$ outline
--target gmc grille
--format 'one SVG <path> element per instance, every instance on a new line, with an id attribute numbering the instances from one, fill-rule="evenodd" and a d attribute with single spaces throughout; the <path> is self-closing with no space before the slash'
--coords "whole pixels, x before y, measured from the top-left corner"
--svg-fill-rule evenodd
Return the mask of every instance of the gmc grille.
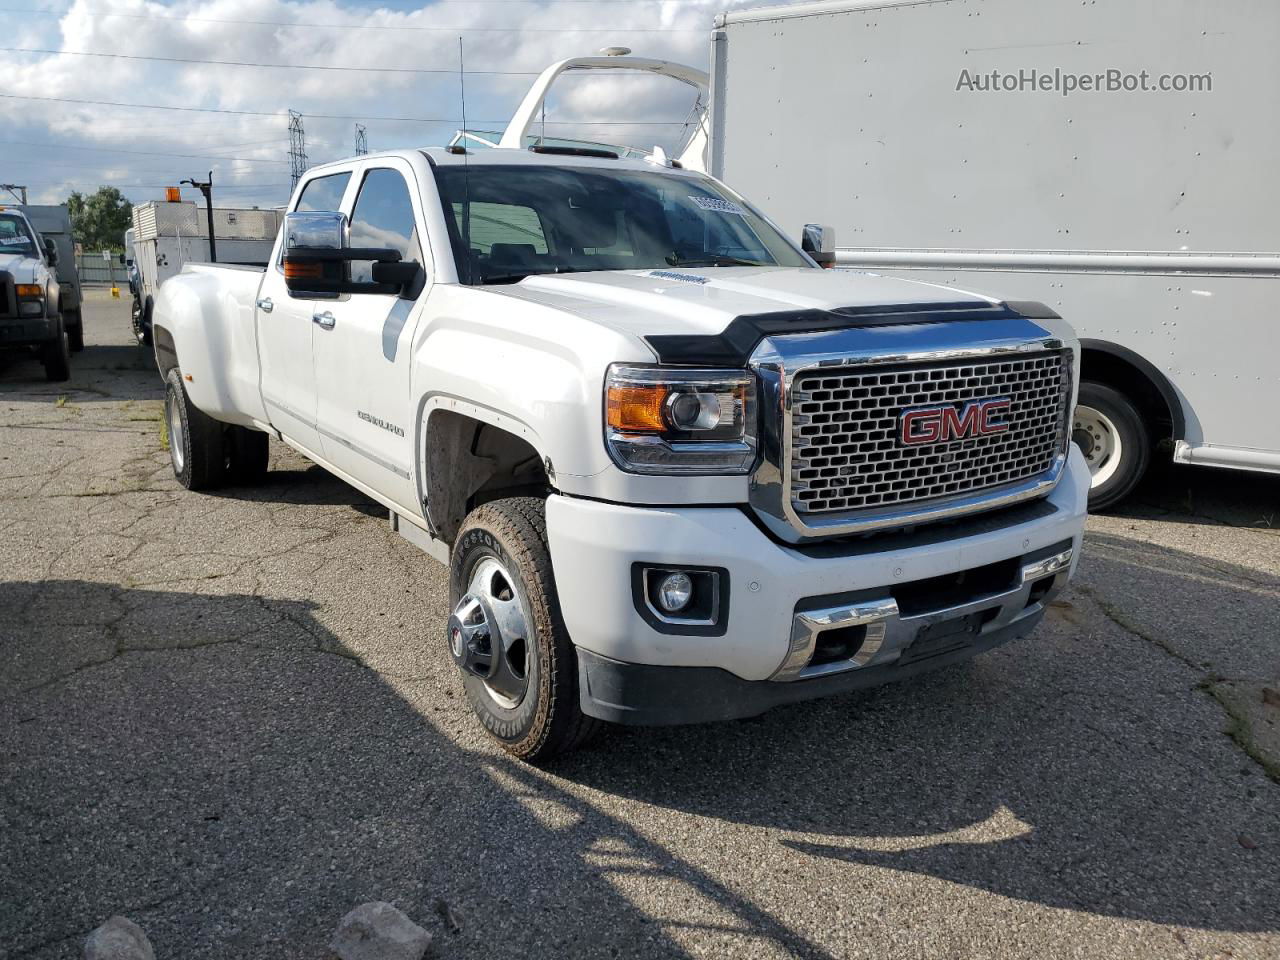
<path id="1" fill-rule="evenodd" d="M 788 464 L 791 505 L 800 516 L 903 506 L 989 490 L 1048 473 L 1065 447 L 1071 380 L 1071 353 L 1065 350 L 983 359 L 873 366 L 837 367 L 800 371 L 791 388 L 791 456 Z M 1006 397 L 1010 404 L 1002 419 L 1009 427 L 1002 432 L 935 443 L 903 444 L 900 419 L 905 410 L 952 405 L 959 412 L 967 402 Z"/>

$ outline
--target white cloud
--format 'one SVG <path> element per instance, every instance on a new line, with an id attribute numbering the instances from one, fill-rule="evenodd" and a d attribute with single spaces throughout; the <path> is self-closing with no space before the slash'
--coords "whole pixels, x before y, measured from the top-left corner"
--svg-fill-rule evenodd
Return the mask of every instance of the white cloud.
<path id="1" fill-rule="evenodd" d="M 353 150 L 353 122 L 317 116 L 440 118 L 435 124 L 366 120 L 370 149 L 441 144 L 459 127 L 458 32 L 409 28 L 502 28 L 465 31 L 467 114 L 471 128 L 501 128 L 534 77 L 471 74 L 484 69 L 535 73 L 557 58 L 591 53 L 607 45 L 627 45 L 637 53 L 707 67 L 711 21 L 729 4 L 721 0 L 635 0 L 631 2 L 438 2 L 407 9 L 339 4 L 328 0 L 221 0 L 162 3 L 143 0 L 77 0 L 53 17 L 0 13 L 9 46 L 161 57 L 291 64 L 431 68 L 451 71 L 440 75 L 269 69 L 8 53 L 0 93 L 281 113 L 279 118 L 134 109 L 0 98 L 0 178 L 32 184 L 34 197 L 56 203 L 70 190 L 109 182 L 144 185 L 124 188 L 135 201 L 161 196 L 160 186 L 213 169 L 218 202 L 283 203 L 288 187 L 286 108 L 303 111 L 312 162 L 346 156 Z M 567 77 L 552 91 L 547 118 L 595 121 L 683 121 L 693 100 L 687 87 L 661 77 Z M 547 134 L 667 146 L 679 135 L 679 126 L 568 126 L 551 122 Z M 97 152 L 86 147 L 197 155 L 202 159 Z M 216 21 L 266 21 L 283 24 L 346 25 L 346 29 L 311 26 L 266 26 Z M 59 143 L 56 149 L 14 143 Z"/>

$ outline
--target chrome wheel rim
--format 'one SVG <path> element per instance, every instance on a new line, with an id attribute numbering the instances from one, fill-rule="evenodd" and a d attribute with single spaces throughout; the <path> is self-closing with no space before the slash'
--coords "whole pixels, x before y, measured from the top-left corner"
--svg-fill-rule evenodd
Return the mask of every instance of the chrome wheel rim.
<path id="1" fill-rule="evenodd" d="M 1097 488 L 1112 478 L 1118 469 L 1123 455 L 1123 441 L 1113 421 L 1099 410 L 1086 406 L 1077 406 L 1074 414 L 1072 438 L 1083 454 L 1090 470 L 1092 488 Z"/>
<path id="2" fill-rule="evenodd" d="M 169 438 L 169 445 L 173 466 L 176 474 L 182 474 L 185 464 L 185 448 L 183 427 L 181 413 L 171 393 L 166 400 L 166 410 Z"/>
<path id="3" fill-rule="evenodd" d="M 529 617 L 516 588 L 516 580 L 498 559 L 486 556 L 475 568 L 468 583 L 467 594 L 459 604 L 459 611 L 471 601 L 473 605 L 470 620 L 482 615 L 487 626 L 492 660 L 488 676 L 480 677 L 486 693 L 496 704 L 505 709 L 513 709 L 521 703 L 527 693 L 532 640 Z"/>

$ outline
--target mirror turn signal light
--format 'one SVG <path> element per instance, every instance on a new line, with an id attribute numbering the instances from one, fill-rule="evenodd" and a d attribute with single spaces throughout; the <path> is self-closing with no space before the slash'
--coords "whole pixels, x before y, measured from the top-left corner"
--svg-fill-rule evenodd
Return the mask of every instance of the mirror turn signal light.
<path id="1" fill-rule="evenodd" d="M 321 262 L 317 261 L 310 262 L 293 260 L 286 258 L 283 265 L 285 279 L 313 279 L 318 280 L 323 279 L 323 266 Z"/>

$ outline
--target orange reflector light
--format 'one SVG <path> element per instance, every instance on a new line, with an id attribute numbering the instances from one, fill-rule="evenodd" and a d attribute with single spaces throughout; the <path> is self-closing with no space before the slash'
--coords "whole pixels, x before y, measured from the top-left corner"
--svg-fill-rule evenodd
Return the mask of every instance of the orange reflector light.
<path id="1" fill-rule="evenodd" d="M 42 286 L 35 284 L 18 284 L 16 287 L 16 295 L 20 298 L 38 298 L 42 297 L 44 292 Z"/>
<path id="2" fill-rule="evenodd" d="M 166 201 L 169 202 L 181 202 L 181 195 L 180 188 L 176 187 L 165 187 Z"/>
<path id="3" fill-rule="evenodd" d="M 663 417 L 663 405 L 669 391 L 665 385 L 612 385 L 608 388 L 607 401 L 607 420 L 610 428 L 626 432 L 660 432 L 668 428 Z"/>
<path id="4" fill-rule="evenodd" d="M 319 261 L 313 262 L 291 260 L 286 258 L 284 262 L 284 274 L 286 279 L 322 279 L 322 265 Z"/>

